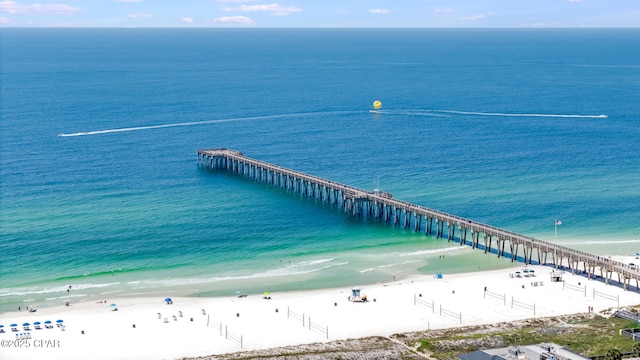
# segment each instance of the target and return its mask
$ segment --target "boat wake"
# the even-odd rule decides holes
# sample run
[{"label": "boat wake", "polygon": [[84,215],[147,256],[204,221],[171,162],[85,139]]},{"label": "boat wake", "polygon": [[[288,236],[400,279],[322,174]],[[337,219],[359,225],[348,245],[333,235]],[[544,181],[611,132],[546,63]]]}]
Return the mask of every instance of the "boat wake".
[{"label": "boat wake", "polygon": [[565,114],[549,114],[527,113],[501,113],[479,112],[460,111],[452,110],[433,110],[431,111],[442,113],[458,114],[467,115],[491,116],[514,117],[545,117],[568,118],[607,118],[608,116],[604,114],[596,115]]},{"label": "boat wake", "polygon": [[314,112],[273,115],[246,117],[222,119],[187,122],[143,126],[118,128],[70,133],[62,133],[57,135],[60,137],[72,137],[104,134],[146,130],[190,126],[222,123],[246,121],[250,121],[276,119],[286,118],[301,117],[327,114],[328,115],[342,115],[356,112],[340,111],[330,111],[328,112]]},{"label": "boat wake", "polygon": [[[117,128],[109,129],[58,134],[59,137],[71,137],[95,135],[157,129],[222,123],[290,118],[323,115],[340,115],[362,113],[359,111],[326,111],[324,112],[314,112],[272,115],[232,118],[187,122],[142,126]],[[451,110],[369,110],[369,112],[374,114],[391,115],[425,116],[434,117],[445,117],[453,114],[462,115],[491,116],[514,117],[545,117],[568,118],[607,118],[607,115],[553,114],[519,113],[508,113],[478,112]]]},{"label": "boat wake", "polygon": [[459,115],[465,115],[503,117],[534,117],[557,118],[607,118],[608,116],[604,114],[596,115],[568,114],[555,114],[533,113],[510,113],[488,112],[478,112],[454,110],[443,110],[434,109],[430,110],[370,110],[370,113],[378,114],[395,115],[426,116],[436,116]]}]

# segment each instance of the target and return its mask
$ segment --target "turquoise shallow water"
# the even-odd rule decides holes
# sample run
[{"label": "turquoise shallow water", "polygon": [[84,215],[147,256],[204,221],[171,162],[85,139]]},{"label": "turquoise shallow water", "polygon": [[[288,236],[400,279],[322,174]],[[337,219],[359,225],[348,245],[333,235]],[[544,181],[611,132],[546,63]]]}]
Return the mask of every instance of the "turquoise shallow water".
[{"label": "turquoise shallow water", "polygon": [[[121,295],[220,295],[368,284],[419,273],[456,272],[513,266],[510,262],[410,231],[347,216],[335,209],[249,180],[200,169],[196,164],[196,148],[233,147],[248,156],[365,189],[379,187],[397,198],[598,254],[632,254],[640,249],[640,181],[639,140],[640,50],[627,45],[640,39],[639,30],[500,30],[190,29],[1,29],[0,222],[0,310],[11,310],[27,302],[42,306]],[[374,98],[384,101],[380,114],[368,113]],[[93,135],[62,137],[57,135],[101,131]],[[563,220],[554,240],[554,218]]]}]

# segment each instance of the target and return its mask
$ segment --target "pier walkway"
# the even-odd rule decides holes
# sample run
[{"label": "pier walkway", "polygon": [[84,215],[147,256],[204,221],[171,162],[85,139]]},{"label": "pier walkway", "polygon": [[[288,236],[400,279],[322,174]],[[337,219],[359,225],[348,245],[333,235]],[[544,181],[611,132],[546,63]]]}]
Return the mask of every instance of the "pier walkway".
[{"label": "pier walkway", "polygon": [[243,176],[313,198],[336,207],[353,216],[364,216],[427,234],[459,243],[504,257],[509,256],[513,262],[520,256],[526,264],[536,263],[561,267],[565,262],[573,274],[583,274],[588,278],[602,277],[607,284],[614,279],[614,273],[625,290],[629,287],[631,280],[635,280],[635,287],[639,288],[640,272],[637,267],[537,239],[493,226],[393,198],[391,194],[385,192],[364,190],[265,162],[243,156],[241,152],[229,149],[197,150],[198,166],[221,170]]}]

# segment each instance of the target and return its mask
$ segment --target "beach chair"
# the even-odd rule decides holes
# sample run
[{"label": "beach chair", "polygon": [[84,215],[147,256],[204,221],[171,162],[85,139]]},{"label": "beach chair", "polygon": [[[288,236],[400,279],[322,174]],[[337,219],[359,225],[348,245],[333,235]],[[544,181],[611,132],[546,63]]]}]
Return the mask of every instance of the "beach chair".
[{"label": "beach chair", "polygon": [[164,323],[168,323],[169,322],[168,318],[165,317],[163,320]]},{"label": "beach chair", "polygon": [[177,318],[174,314],[172,317],[174,321],[177,321]]}]

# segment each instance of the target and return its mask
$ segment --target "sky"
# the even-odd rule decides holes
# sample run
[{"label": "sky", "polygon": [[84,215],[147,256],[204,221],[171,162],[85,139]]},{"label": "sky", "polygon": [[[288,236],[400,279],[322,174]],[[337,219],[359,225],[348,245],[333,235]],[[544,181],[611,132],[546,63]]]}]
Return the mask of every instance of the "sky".
[{"label": "sky", "polygon": [[0,27],[281,27],[305,27],[320,28],[324,27],[387,28],[455,28],[546,27],[640,27],[640,0],[9,0],[0,0]]}]

